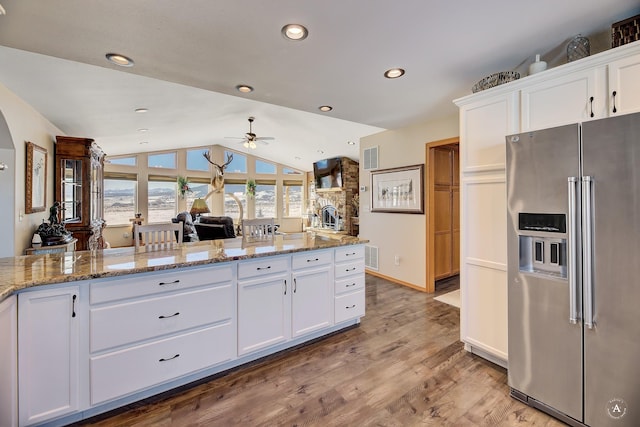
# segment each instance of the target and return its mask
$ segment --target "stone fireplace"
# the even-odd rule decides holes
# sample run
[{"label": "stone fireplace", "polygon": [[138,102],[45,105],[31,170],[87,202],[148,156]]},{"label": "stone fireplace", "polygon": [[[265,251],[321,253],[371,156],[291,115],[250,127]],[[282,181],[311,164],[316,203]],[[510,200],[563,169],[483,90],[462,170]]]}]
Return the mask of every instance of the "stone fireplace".
[{"label": "stone fireplace", "polygon": [[352,234],[353,227],[351,222],[354,212],[352,201],[354,195],[358,194],[359,186],[359,164],[348,158],[342,158],[342,171],[343,187],[339,189],[320,189],[316,190],[313,184],[313,177],[311,177],[310,187],[311,191],[310,199],[313,203],[314,224],[313,228],[317,231],[322,232],[323,230],[331,233]]}]

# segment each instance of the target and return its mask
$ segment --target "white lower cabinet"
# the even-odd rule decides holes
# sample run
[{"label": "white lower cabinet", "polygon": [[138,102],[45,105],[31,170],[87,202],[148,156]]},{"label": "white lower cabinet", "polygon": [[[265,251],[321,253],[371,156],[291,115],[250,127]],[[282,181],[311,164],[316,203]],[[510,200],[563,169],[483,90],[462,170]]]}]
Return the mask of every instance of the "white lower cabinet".
[{"label": "white lower cabinet", "polygon": [[18,408],[18,399],[17,392],[18,388],[17,379],[17,356],[18,352],[17,345],[17,298],[15,295],[9,297],[0,303],[0,416],[0,426],[13,427],[18,426],[18,418],[17,414]]},{"label": "white lower cabinet", "polygon": [[240,262],[238,266],[238,354],[242,355],[288,341],[291,336],[291,313],[290,306],[292,287],[290,276],[289,257],[269,257],[261,260]]},{"label": "white lower cabinet", "polygon": [[143,390],[200,370],[231,360],[236,357],[235,290],[232,264],[219,267],[184,269],[167,273],[137,275],[91,283],[90,332],[90,404],[94,406]]},{"label": "white lower cabinet", "polygon": [[364,245],[357,245],[335,249],[335,280],[334,285],[335,293],[334,320],[336,324],[349,320],[364,316],[365,312]]},{"label": "white lower cabinet", "polygon": [[90,366],[91,384],[91,404],[94,405],[114,399],[208,367],[230,359],[235,351],[227,344],[234,341],[235,331],[229,327],[229,322],[214,326],[132,347],[91,358]]},{"label": "white lower cabinet", "polygon": [[294,255],[292,262],[293,267],[292,274],[293,285],[292,298],[292,337],[295,338],[333,325],[333,260],[332,251],[323,251],[319,252],[311,252],[299,255]]},{"label": "white lower cabinet", "polygon": [[0,302],[0,427],[8,426],[72,422],[155,394],[206,375],[212,374],[323,335],[358,322],[365,310],[364,245],[352,245],[210,265],[97,279],[66,286],[59,285],[24,291]]},{"label": "white lower cabinet", "polygon": [[80,287],[75,285],[51,289],[23,292],[18,295],[18,367],[19,389],[19,425],[24,426],[42,422],[80,411],[79,341],[80,343],[79,323],[87,321],[85,307],[79,303]]}]

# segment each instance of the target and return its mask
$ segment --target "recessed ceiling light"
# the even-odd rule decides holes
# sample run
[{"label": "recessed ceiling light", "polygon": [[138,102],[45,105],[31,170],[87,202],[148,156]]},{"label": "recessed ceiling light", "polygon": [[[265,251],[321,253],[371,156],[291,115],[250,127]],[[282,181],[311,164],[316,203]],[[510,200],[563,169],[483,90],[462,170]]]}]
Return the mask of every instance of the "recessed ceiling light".
[{"label": "recessed ceiling light", "polygon": [[347,144],[350,145],[356,145],[355,142],[351,141],[348,141]]},{"label": "recessed ceiling light", "polygon": [[148,108],[138,108],[134,110],[136,111],[134,112],[139,113],[147,113],[149,111]]},{"label": "recessed ceiling light", "polygon": [[299,24],[288,24],[283,27],[281,31],[284,37],[290,40],[298,41],[303,40],[308,36],[308,30],[303,26]]},{"label": "recessed ceiling light", "polygon": [[386,78],[393,79],[398,78],[404,75],[405,74],[405,70],[401,68],[393,68],[386,71],[385,71],[384,75]]},{"label": "recessed ceiling light", "polygon": [[113,53],[109,53],[105,55],[107,60],[112,63],[119,66],[127,67],[131,67],[134,65],[134,61],[132,59],[120,54]]},{"label": "recessed ceiling light", "polygon": [[297,156],[295,156],[294,159],[297,160],[301,160],[301,157]]},{"label": "recessed ceiling light", "polygon": [[144,133],[144,132],[148,132],[150,130],[145,128],[141,128],[139,129],[138,130],[138,131]]},{"label": "recessed ceiling light", "polygon": [[317,153],[320,154],[324,154],[324,151],[322,150],[317,150]]},{"label": "recessed ceiling light", "polygon": [[147,141],[143,141],[138,143],[141,145],[150,143]]},{"label": "recessed ceiling light", "polygon": [[245,93],[249,93],[253,91],[254,90],[252,86],[241,84],[241,85],[237,85],[236,88],[239,92]]},{"label": "recessed ceiling light", "polygon": [[328,105],[324,105],[319,107],[319,110],[323,112],[328,112],[332,110],[334,108]]}]

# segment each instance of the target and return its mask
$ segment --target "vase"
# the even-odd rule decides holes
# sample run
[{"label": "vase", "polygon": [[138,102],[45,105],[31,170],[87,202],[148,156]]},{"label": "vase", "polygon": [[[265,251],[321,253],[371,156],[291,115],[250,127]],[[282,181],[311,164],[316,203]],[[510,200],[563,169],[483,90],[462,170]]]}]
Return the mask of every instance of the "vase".
[{"label": "vase", "polygon": [[571,40],[567,46],[567,62],[571,62],[576,60],[581,59],[590,55],[590,44],[589,39],[578,34]]}]

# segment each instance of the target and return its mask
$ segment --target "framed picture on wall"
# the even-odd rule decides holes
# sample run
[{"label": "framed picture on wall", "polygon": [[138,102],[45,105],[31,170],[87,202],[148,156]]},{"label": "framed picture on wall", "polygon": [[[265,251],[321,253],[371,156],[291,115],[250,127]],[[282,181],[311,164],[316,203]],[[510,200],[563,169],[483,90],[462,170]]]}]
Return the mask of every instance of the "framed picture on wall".
[{"label": "framed picture on wall", "polygon": [[47,150],[30,142],[26,142],[26,170],[25,209],[26,214],[44,211],[46,203],[47,154]]},{"label": "framed picture on wall", "polygon": [[424,164],[381,170],[371,171],[371,212],[406,213],[424,214]]}]

